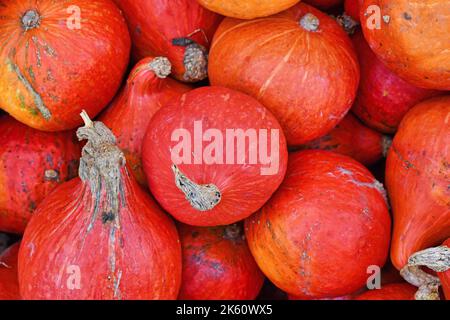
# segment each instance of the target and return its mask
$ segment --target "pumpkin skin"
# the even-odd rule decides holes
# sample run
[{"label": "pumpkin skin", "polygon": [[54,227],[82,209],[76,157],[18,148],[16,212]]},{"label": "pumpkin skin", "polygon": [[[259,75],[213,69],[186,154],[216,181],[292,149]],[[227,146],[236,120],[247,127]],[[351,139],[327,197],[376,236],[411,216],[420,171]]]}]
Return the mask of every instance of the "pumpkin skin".
[{"label": "pumpkin skin", "polygon": [[[60,131],[74,128],[82,123],[79,114],[83,108],[93,116],[97,115],[112,99],[119,87],[128,63],[131,42],[125,21],[119,10],[111,0],[74,0],[68,3],[62,1],[44,0],[38,2],[29,0],[1,0],[0,5],[0,41],[2,45],[0,52],[0,107],[18,120],[33,128],[45,131]],[[39,24],[33,28],[32,12],[39,12]],[[82,8],[80,29],[76,26],[77,9]],[[22,19],[28,20],[28,30],[24,33]]]},{"label": "pumpkin skin", "polygon": [[[178,220],[189,225],[204,226],[228,225],[244,219],[259,209],[271,196],[282,182],[287,166],[287,148],[285,138],[279,124],[270,112],[254,99],[242,93],[222,87],[203,87],[184,94],[180,99],[171,102],[157,112],[150,122],[143,144],[143,164],[150,190],[163,208]],[[264,172],[269,166],[258,160],[254,165],[249,158],[249,143],[245,143],[245,150],[239,149],[245,157],[245,161],[238,161],[238,147],[236,142],[232,151],[226,152],[226,132],[230,129],[255,130],[261,140],[260,130],[266,130],[267,134],[266,146],[272,157],[272,169],[268,172]],[[175,181],[180,179],[180,175],[174,175],[172,153],[181,154],[181,150],[172,152],[186,139],[188,146],[197,145],[197,149],[183,151],[189,158],[176,164],[183,175],[197,185],[212,184],[220,195],[219,202],[214,202],[215,206],[196,207],[191,204],[193,197],[188,192],[180,190]],[[225,152],[221,152],[220,148],[216,148],[218,157],[204,161],[211,143],[201,143],[201,138],[205,135],[196,135],[194,127],[196,121],[201,121],[203,132],[215,129],[222,135],[223,139],[215,137],[210,140],[222,141]],[[172,135],[181,130],[190,137],[172,141]],[[265,143],[251,143],[252,148],[262,147]],[[272,144],[280,149],[278,151],[273,148]],[[194,189],[194,196],[200,198]],[[233,161],[225,161],[231,156]]]},{"label": "pumpkin skin", "polygon": [[[286,11],[264,19],[245,21],[228,18],[223,21],[215,35],[210,54],[209,75],[212,84],[231,88],[248,94],[256,98],[275,115],[284,129],[289,146],[298,146],[321,137],[333,129],[344,117],[354,101],[359,80],[359,68],[357,59],[348,36],[334,20],[313,7],[301,3]],[[301,19],[309,29],[308,18],[312,14],[319,19],[320,25],[318,31],[308,31],[298,24]]]},{"label": "pumpkin skin", "polygon": [[80,178],[76,178],[62,185],[44,200],[37,210],[26,230],[23,238],[19,255],[19,282],[21,295],[24,299],[81,300],[176,299],[181,281],[181,250],[175,225],[140,187],[127,169],[124,156],[116,146],[112,133],[100,122],[94,122],[78,130],[78,135],[82,140],[89,136],[89,141],[84,148],[80,166]]},{"label": "pumpkin skin", "polygon": [[345,13],[351,17],[353,19],[358,22],[360,21],[360,9],[363,3],[363,0],[345,0],[344,5]]},{"label": "pumpkin skin", "polygon": [[183,259],[183,271],[182,284],[179,296],[179,300],[254,300],[260,291],[265,279],[249,250],[241,226],[235,225],[224,227],[195,227],[182,225],[178,228],[182,245]]},{"label": "pumpkin skin", "polygon": [[357,52],[361,68],[361,79],[357,97],[352,110],[364,123],[373,128],[384,133],[394,133],[397,129],[401,121],[407,112],[418,103],[440,93],[439,91],[415,87],[399,77],[385,66],[372,51],[364,38],[363,34],[359,31],[354,35],[352,39]]},{"label": "pumpkin skin", "polygon": [[137,180],[142,186],[146,186],[146,179],[143,171],[141,157],[142,142],[149,123],[154,114],[164,105],[169,101],[192,89],[192,88],[167,77],[170,72],[170,62],[165,58],[161,58],[147,57],[139,62],[132,70],[125,86],[109,107],[100,117],[99,120],[112,130],[117,139],[117,144],[124,153],[129,167]]},{"label": "pumpkin skin", "polygon": [[341,0],[304,0],[303,2],[316,7],[323,10],[329,9],[335,7],[339,5],[344,1]]},{"label": "pumpkin skin", "polygon": [[[173,67],[173,75],[179,80],[187,82],[195,82],[207,78],[207,54],[213,35],[222,19],[221,16],[207,10],[201,6],[194,0],[114,0],[123,11],[127,20],[133,44],[133,58],[138,61],[148,56],[163,56],[169,59]],[[180,39],[178,44],[174,44],[174,39]]]},{"label": "pumpkin skin", "polygon": [[210,10],[225,16],[240,19],[252,19],[262,17],[264,17],[278,13],[291,7],[301,0],[279,0],[275,1],[271,0],[248,0],[244,1],[226,0],[197,0],[201,5]]},{"label": "pumpkin skin", "polygon": [[370,290],[363,293],[355,298],[355,300],[415,300],[415,294],[418,288],[406,283],[397,283],[395,284],[389,284],[385,285],[380,289]]},{"label": "pumpkin skin", "polygon": [[[440,273],[438,273],[438,274],[442,287],[446,300],[450,300],[450,270],[448,270],[448,271]],[[443,245],[449,247],[450,249],[450,238],[446,240]]]},{"label": "pumpkin skin", "polygon": [[[365,0],[361,14],[361,24],[366,38],[370,46],[387,67],[402,78],[415,86],[431,89],[450,90],[450,79],[449,75],[450,65],[450,54],[448,50],[450,23],[450,7],[447,1],[423,0],[399,0],[394,2],[389,0]],[[380,9],[380,17],[373,14],[364,14],[371,5],[377,5]],[[372,21],[379,18],[380,28],[376,28]]]},{"label": "pumpkin skin", "polygon": [[17,265],[18,253],[20,245],[18,242],[9,248],[0,255],[0,300],[19,300],[21,299],[19,291],[19,287],[17,273]]},{"label": "pumpkin skin", "polygon": [[303,149],[326,150],[349,156],[366,166],[371,166],[380,160],[386,154],[391,142],[391,138],[383,135],[365,126],[353,115],[350,112],[332,131],[323,137],[307,144],[301,148]]},{"label": "pumpkin skin", "polygon": [[0,146],[0,231],[22,234],[32,214],[41,201],[60,184],[75,177],[77,173],[78,162],[81,148],[73,132],[69,131],[54,133],[41,132],[26,126],[10,117],[0,117],[0,135],[2,139]]},{"label": "pumpkin skin", "polygon": [[[364,286],[367,280],[367,268],[372,265],[383,266],[388,255],[391,223],[387,205],[383,195],[384,191],[380,183],[376,181],[368,170],[351,158],[326,151],[301,151],[290,155],[287,174],[284,182],[272,198],[258,213],[246,220],[246,235],[251,252],[262,271],[277,286],[288,293],[302,299],[319,299],[349,295]],[[357,255],[358,259],[351,259]]]},{"label": "pumpkin skin", "polygon": [[418,104],[404,118],[395,137],[387,158],[386,177],[386,182],[393,210],[394,222],[391,256],[394,266],[399,270],[405,266],[410,256],[419,251],[439,244],[447,238],[450,233],[450,210],[448,206],[450,198],[450,192],[448,188],[450,155],[449,147],[450,143],[450,126],[448,122],[450,115],[450,96],[433,98]]}]

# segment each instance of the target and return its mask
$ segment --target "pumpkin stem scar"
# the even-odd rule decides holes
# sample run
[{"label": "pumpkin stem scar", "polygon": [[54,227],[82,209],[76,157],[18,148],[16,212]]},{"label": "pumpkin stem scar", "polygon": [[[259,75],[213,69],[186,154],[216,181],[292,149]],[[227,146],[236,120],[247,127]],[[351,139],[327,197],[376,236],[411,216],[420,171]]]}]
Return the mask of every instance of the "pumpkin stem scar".
[{"label": "pumpkin stem scar", "polygon": [[220,203],[222,197],[221,193],[217,187],[213,184],[199,185],[195,183],[188,178],[180,171],[176,165],[172,165],[172,170],[174,174],[176,186],[185,194],[186,198],[194,209],[198,210],[203,212],[211,210]]},{"label": "pumpkin stem scar", "polygon": [[439,278],[427,273],[420,268],[422,266],[428,267],[430,269],[437,272],[445,272],[450,270],[450,248],[446,246],[441,246],[439,247],[431,248],[420,251],[414,254],[409,258],[408,263],[400,272],[403,278],[412,285],[420,287],[415,296],[417,300],[440,300],[439,291],[439,287],[441,284]]},{"label": "pumpkin stem scar", "polygon": [[301,27],[303,27],[306,31],[315,32],[319,29],[320,24],[320,20],[313,14],[311,13],[307,13],[301,18],[300,23]]},{"label": "pumpkin stem scar", "polygon": [[33,87],[31,84],[22,73],[19,68],[16,64],[11,62],[11,66],[13,70],[16,74],[18,78],[25,87],[27,91],[31,94],[35,103],[36,108],[37,108],[44,118],[46,121],[50,120],[52,116],[50,111],[45,105],[42,98]]},{"label": "pumpkin stem scar", "polygon": [[208,74],[208,53],[205,47],[188,38],[176,38],[172,40],[172,44],[176,46],[181,46],[186,48],[183,61],[185,68],[185,73],[183,76],[183,80],[189,82],[193,82],[200,81],[206,78]]}]

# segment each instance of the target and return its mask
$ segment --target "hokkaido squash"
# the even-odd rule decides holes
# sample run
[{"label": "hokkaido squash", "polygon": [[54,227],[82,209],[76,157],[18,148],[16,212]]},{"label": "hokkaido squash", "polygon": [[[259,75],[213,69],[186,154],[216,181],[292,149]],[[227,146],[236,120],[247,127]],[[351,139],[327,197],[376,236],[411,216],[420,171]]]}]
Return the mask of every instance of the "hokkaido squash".
[{"label": "hokkaido squash", "polygon": [[181,250],[175,225],[140,187],[127,169],[124,155],[116,145],[114,136],[110,130],[100,122],[91,122],[87,114],[83,113],[86,125],[77,131],[78,138],[89,140],[83,149],[79,172],[80,176],[60,186],[42,202],[26,229],[20,249],[18,267],[20,292],[24,299],[80,300],[119,299],[176,299],[181,281]]},{"label": "hokkaido squash", "polygon": [[180,98],[169,103],[155,114],[150,123],[143,144],[143,163],[149,186],[152,193],[164,209],[180,221],[189,225],[204,226],[228,225],[246,218],[263,206],[283,181],[287,164],[287,148],[285,138],[279,124],[273,115],[252,97],[230,89],[219,87],[202,87],[186,93]]},{"label": "hokkaido squash", "polygon": [[117,139],[117,145],[124,153],[129,167],[137,180],[141,185],[146,186],[146,180],[142,167],[141,156],[142,142],[149,123],[154,114],[163,106],[172,99],[180,96],[192,88],[167,77],[171,71],[171,65],[167,58],[159,57],[147,57],[138,63],[132,70],[125,86],[106,111],[101,116],[98,120],[105,124],[111,130]]},{"label": "hokkaido squash", "polygon": [[21,244],[17,243],[8,248],[7,250],[0,254],[0,300],[19,300],[21,299],[19,291],[18,277],[17,272],[17,267],[18,253],[20,245]]},{"label": "hokkaido squash", "polygon": [[128,24],[133,44],[133,57],[137,61],[149,56],[163,56],[169,59],[173,67],[173,74],[177,79],[187,82],[196,82],[207,77],[208,50],[214,33],[223,17],[207,10],[198,4],[196,0],[114,0],[124,12]]},{"label": "hokkaido squash", "polygon": [[398,283],[394,284],[383,285],[381,289],[376,289],[367,291],[361,294],[354,299],[357,300],[415,300],[415,293],[417,288],[409,284],[405,283]]},{"label": "hokkaido squash", "polygon": [[125,21],[119,10],[111,0],[74,0],[69,2],[49,0],[34,1],[28,0],[0,0],[0,107],[18,120],[33,128],[45,131],[60,131],[74,128],[82,123],[79,114],[84,107],[92,116],[97,115],[113,98],[121,83],[123,75],[127,68],[131,42]]},{"label": "hokkaido squash", "polygon": [[343,118],[350,108],[355,98],[359,80],[359,66],[350,39],[340,26],[331,18],[313,7],[301,3],[286,11],[268,18],[245,21],[228,18],[223,21],[215,35],[210,54],[209,75],[212,84],[227,87],[244,92],[256,98],[271,111],[280,122],[285,132],[289,146],[298,146],[321,137],[333,129]]},{"label": "hokkaido squash", "polygon": [[363,1],[364,0],[345,0],[344,4],[345,12],[348,15],[353,19],[358,22],[360,21],[360,8],[362,7]]},{"label": "hokkaido squash", "polygon": [[341,4],[342,4],[343,0],[304,0],[303,2],[316,7],[323,10],[329,9],[337,6]]},{"label": "hokkaido squash", "polygon": [[389,136],[385,136],[365,126],[353,115],[350,112],[338,125],[338,126],[325,136],[303,146],[302,149],[313,149],[326,150],[349,156],[366,166],[371,166],[377,162],[385,156],[393,140]]},{"label": "hokkaido squash", "polygon": [[385,66],[377,57],[369,47],[361,32],[357,32],[352,38],[354,45],[356,49],[361,67],[361,79],[357,97],[352,110],[357,116],[369,126],[384,133],[394,133],[397,129],[400,122],[407,112],[418,103],[440,93],[439,91],[427,89],[419,88],[410,84],[399,77]]},{"label": "hokkaido squash", "polygon": [[365,167],[349,157],[325,151],[302,151],[290,154],[287,174],[283,184],[267,204],[257,213],[245,221],[246,235],[250,249],[257,263],[266,276],[277,286],[288,293],[303,299],[318,299],[343,296],[352,294],[366,284],[368,277],[368,267],[373,265],[383,267],[388,255],[391,223],[383,187]]},{"label": "hokkaido squash", "polygon": [[62,183],[75,177],[77,173],[78,162],[81,148],[73,132],[69,131],[57,133],[42,132],[26,126],[10,117],[0,117],[0,136],[2,140],[0,144],[0,231],[22,234],[35,209],[46,196]]},{"label": "hokkaido squash", "polygon": [[391,258],[395,267],[400,270],[407,264],[409,257],[418,251],[440,244],[450,236],[450,191],[448,187],[450,176],[450,96],[443,96],[430,99],[420,103],[408,112],[403,120],[395,137],[387,158],[386,177],[386,183],[393,210],[394,224],[391,253]]},{"label": "hokkaido squash", "polygon": [[264,278],[248,248],[241,225],[232,225],[224,227],[196,227],[181,225],[179,229],[183,255],[183,270],[182,285],[180,290],[179,299],[184,300],[252,300],[256,298],[264,282]]},{"label": "hokkaido squash", "polygon": [[279,0],[275,1],[271,0],[248,0],[244,1],[234,0],[197,0],[201,5],[210,10],[225,16],[234,18],[245,19],[250,19],[269,16],[270,15],[278,13],[291,7],[301,0]]},{"label": "hokkaido squash", "polygon": [[450,90],[450,52],[448,48],[450,40],[449,34],[450,26],[450,6],[448,1],[424,0],[365,0],[362,9],[365,13],[361,15],[361,24],[366,38],[370,46],[388,68],[408,82],[416,86],[431,89]]}]

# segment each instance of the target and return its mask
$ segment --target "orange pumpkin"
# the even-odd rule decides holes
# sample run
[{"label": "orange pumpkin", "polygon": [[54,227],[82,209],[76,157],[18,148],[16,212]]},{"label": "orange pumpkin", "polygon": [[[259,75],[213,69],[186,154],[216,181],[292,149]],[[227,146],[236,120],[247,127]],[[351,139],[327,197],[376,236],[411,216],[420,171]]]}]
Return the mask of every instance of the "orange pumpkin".
[{"label": "orange pumpkin", "polygon": [[208,9],[217,13],[230,17],[242,19],[251,19],[259,17],[263,17],[278,13],[298,3],[301,0],[244,0],[246,1],[238,0],[196,0],[202,5]]},{"label": "orange pumpkin", "polygon": [[215,35],[210,53],[209,74],[212,85],[228,87],[248,94],[256,98],[272,112],[283,127],[289,146],[296,146],[307,143],[328,133],[343,119],[354,101],[359,81],[359,65],[349,37],[334,20],[313,7],[301,3],[286,11],[268,18],[246,21],[228,18],[223,21]]},{"label": "orange pumpkin", "polygon": [[365,13],[361,15],[361,23],[366,38],[371,47],[383,62],[394,72],[407,81],[419,87],[433,89],[450,90],[450,52],[449,48],[450,38],[449,32],[450,28],[450,6],[448,1],[424,0],[365,0],[362,9]]},{"label": "orange pumpkin", "polygon": [[410,256],[420,250],[441,244],[450,234],[450,189],[448,188],[450,176],[450,95],[427,100],[419,104],[410,111],[403,120],[395,137],[387,158],[386,181],[394,216],[394,226],[391,253],[392,262],[399,271],[406,265]]}]

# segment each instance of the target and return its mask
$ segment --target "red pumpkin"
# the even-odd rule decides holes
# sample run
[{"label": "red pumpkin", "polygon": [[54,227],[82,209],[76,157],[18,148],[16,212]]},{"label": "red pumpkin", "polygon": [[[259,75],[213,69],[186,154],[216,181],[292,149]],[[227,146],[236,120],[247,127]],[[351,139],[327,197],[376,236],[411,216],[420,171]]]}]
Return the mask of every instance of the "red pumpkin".
[{"label": "red pumpkin", "polygon": [[302,1],[308,4],[324,10],[329,9],[335,7],[339,5],[344,1],[342,0],[304,0]]},{"label": "red pumpkin", "polygon": [[360,9],[363,3],[363,0],[345,0],[344,4],[345,12],[348,15],[353,19],[358,22],[360,21]]},{"label": "red pumpkin", "polygon": [[409,112],[403,120],[395,137],[387,158],[386,181],[394,217],[394,226],[391,253],[392,263],[399,270],[406,265],[409,257],[416,252],[442,243],[450,234],[450,210],[448,205],[450,200],[450,192],[448,185],[450,174],[450,95],[431,99],[420,103]]},{"label": "red pumpkin", "polygon": [[197,0],[201,5],[210,10],[216,12],[225,16],[242,19],[250,19],[267,16],[278,13],[291,7],[301,0],[250,0],[240,1],[218,0]]},{"label": "red pumpkin", "polygon": [[148,57],[139,62],[131,72],[127,82],[125,86],[110,106],[101,116],[99,120],[112,130],[117,139],[117,144],[124,153],[128,164],[138,182],[145,187],[146,183],[145,176],[142,167],[141,156],[142,142],[149,123],[154,114],[164,105],[173,98],[179,97],[184,93],[192,89],[188,86],[166,77],[171,73],[171,65],[167,58],[157,57],[159,58]]},{"label": "red pumpkin", "polygon": [[416,86],[429,89],[450,90],[450,78],[449,74],[450,66],[449,36],[450,24],[450,7],[448,1],[424,0],[375,0],[365,0],[362,7],[361,22],[365,37],[370,46],[387,67],[406,81]]},{"label": "red pumpkin", "polygon": [[115,143],[115,139],[110,130],[100,122],[91,122],[85,113],[86,126],[78,130],[78,138],[89,140],[84,148],[79,171],[80,177],[65,183],[44,200],[37,210],[25,232],[19,255],[19,280],[21,296],[25,299],[73,299],[77,300],[104,299],[173,299],[177,297],[181,280],[181,250],[175,225],[140,187],[125,166],[125,157]]},{"label": "red pumpkin", "polygon": [[112,99],[119,87],[128,63],[130,47],[130,39],[125,21],[119,10],[111,0],[73,0],[69,2],[49,0],[34,1],[12,0],[0,0],[0,41],[2,45],[0,49],[0,107],[17,119],[31,127],[45,131],[59,131],[74,128],[82,123],[79,114],[83,107],[93,116],[97,115]]},{"label": "red pumpkin", "polygon": [[244,92],[256,98],[275,115],[283,126],[289,146],[298,146],[321,137],[333,129],[343,118],[350,108],[355,97],[359,79],[359,67],[351,42],[341,27],[331,18],[313,7],[301,3],[286,11],[264,19],[245,21],[227,18],[223,22],[215,35],[210,54],[209,76],[212,84],[224,86]]},{"label": "red pumpkin", "polygon": [[133,43],[133,55],[136,61],[149,56],[163,56],[169,59],[173,67],[173,74],[177,79],[187,82],[194,82],[207,78],[207,71],[208,49],[214,33],[223,17],[207,10],[198,4],[196,0],[115,0],[123,11],[127,20]]},{"label": "red pumpkin", "polygon": [[36,207],[46,196],[60,184],[76,176],[76,172],[80,155],[80,146],[76,140],[73,132],[47,133],[33,129],[22,124],[10,117],[1,117],[0,122],[0,136],[2,140],[0,147],[0,231],[15,233],[22,233]]},{"label": "red pumpkin", "polygon": [[391,223],[382,185],[377,181],[365,167],[349,157],[325,151],[302,151],[290,155],[287,176],[279,189],[267,204],[256,214],[245,221],[246,234],[250,250],[262,271],[273,283],[283,290],[302,299],[318,299],[349,295],[365,285],[368,277],[368,267],[374,265],[382,267],[388,255]]},{"label": "red pumpkin", "polygon": [[381,134],[365,126],[353,116],[350,112],[338,125],[338,126],[325,136],[307,144],[301,148],[306,149],[313,149],[326,150],[349,156],[367,166],[371,166],[381,159],[387,152],[392,141],[390,137]]},{"label": "red pumpkin", "polygon": [[417,288],[413,286],[406,283],[397,283],[393,284],[389,284],[384,286],[380,289],[376,289],[367,291],[361,294],[354,299],[357,300],[415,300],[415,295]]},{"label": "red pumpkin", "polygon": [[19,243],[15,244],[1,254],[0,255],[0,300],[21,300],[19,289],[17,274],[17,263],[19,247]]},{"label": "red pumpkin", "polygon": [[399,77],[387,68],[377,57],[369,47],[361,32],[357,32],[352,39],[357,52],[361,67],[361,80],[357,98],[353,107],[353,112],[363,121],[371,127],[385,133],[394,133],[397,129],[402,119],[408,111],[418,103],[439,93],[439,91],[419,88],[410,84]]},{"label": "red pumpkin", "polygon": [[281,183],[285,174],[287,159],[287,149],[284,135],[279,124],[270,112],[254,99],[240,92],[220,87],[203,87],[184,94],[181,98],[168,104],[157,112],[150,122],[143,146],[143,164],[151,192],[166,211],[183,223],[200,226],[214,226],[232,224],[247,217],[259,209],[272,195]]},{"label": "red pumpkin", "polygon": [[252,300],[256,298],[261,289],[264,282],[264,278],[248,248],[241,226],[237,225],[232,225],[224,227],[212,227],[206,228],[181,225],[179,229],[183,255],[183,270],[182,285],[180,290],[179,299],[184,300]]}]

